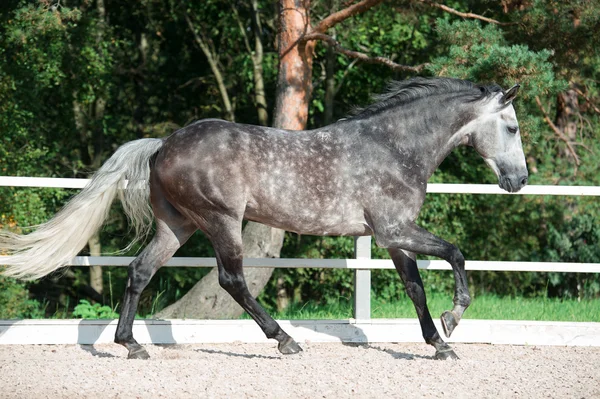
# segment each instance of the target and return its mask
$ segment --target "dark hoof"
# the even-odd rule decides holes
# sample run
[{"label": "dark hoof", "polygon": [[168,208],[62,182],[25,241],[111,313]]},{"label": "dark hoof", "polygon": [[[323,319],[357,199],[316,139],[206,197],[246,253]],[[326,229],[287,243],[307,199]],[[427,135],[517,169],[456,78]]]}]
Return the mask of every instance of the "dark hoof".
[{"label": "dark hoof", "polygon": [[445,349],[436,351],[435,358],[437,360],[458,360],[459,358],[452,349],[448,348],[449,349]]},{"label": "dark hoof", "polygon": [[149,354],[147,352],[143,347],[139,346],[139,347],[130,350],[128,355],[128,359],[133,359],[146,360],[150,358]]},{"label": "dark hoof", "polygon": [[279,343],[278,348],[281,353],[285,355],[294,354],[298,353],[302,351],[302,348],[290,337]]},{"label": "dark hoof", "polygon": [[441,321],[442,325],[445,335],[449,338],[454,330],[458,324],[458,320],[453,312],[449,311],[445,311],[441,316]]}]

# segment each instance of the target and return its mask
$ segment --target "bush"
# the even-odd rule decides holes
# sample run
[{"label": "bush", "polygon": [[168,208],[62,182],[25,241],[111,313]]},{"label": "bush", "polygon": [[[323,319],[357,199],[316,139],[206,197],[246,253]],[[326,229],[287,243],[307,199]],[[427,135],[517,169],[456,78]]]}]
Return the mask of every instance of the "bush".
[{"label": "bush", "polygon": [[19,319],[44,318],[44,307],[36,300],[30,299],[28,290],[25,284],[10,278],[0,277],[0,319]]},{"label": "bush", "polygon": [[75,306],[73,313],[73,317],[76,317],[86,319],[114,319],[119,317],[118,313],[117,313],[112,309],[108,306],[104,305],[100,305],[99,303],[92,304],[88,301],[82,299],[77,306]]}]

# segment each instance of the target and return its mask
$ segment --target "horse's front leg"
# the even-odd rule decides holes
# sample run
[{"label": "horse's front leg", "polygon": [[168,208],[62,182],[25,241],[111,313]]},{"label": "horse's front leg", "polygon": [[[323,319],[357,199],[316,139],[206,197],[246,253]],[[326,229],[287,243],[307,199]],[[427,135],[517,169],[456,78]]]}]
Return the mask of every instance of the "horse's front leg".
[{"label": "horse's front leg", "polygon": [[465,267],[465,261],[464,257],[458,248],[424,229],[418,226],[413,222],[407,222],[391,228],[385,228],[378,230],[375,226],[375,237],[378,245],[389,248],[393,248],[402,249],[414,253],[439,257],[449,262],[454,272],[455,281],[454,308],[450,311],[445,311],[441,316],[441,321],[446,336],[449,337],[461,319],[464,312],[470,304],[471,300],[468,288]]},{"label": "horse's front leg", "polygon": [[442,340],[434,324],[426,302],[426,296],[422,281],[418,269],[414,254],[395,248],[390,248],[389,252],[396,268],[405,286],[406,292],[413,302],[421,326],[423,337],[425,342],[435,347],[436,351],[435,357],[440,360],[451,359],[458,359],[458,357],[449,345]]}]

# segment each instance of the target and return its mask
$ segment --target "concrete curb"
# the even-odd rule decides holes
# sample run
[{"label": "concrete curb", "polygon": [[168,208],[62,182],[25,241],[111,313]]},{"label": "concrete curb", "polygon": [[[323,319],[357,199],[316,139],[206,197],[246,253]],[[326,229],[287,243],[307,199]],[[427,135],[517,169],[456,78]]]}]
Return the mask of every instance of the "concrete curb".
[{"label": "concrete curb", "polygon": [[[600,346],[600,323],[586,322],[515,321],[495,320],[467,320],[461,321],[449,342],[524,345],[587,346]],[[420,326],[416,319],[383,319],[351,320],[283,320],[279,322],[283,329],[299,342],[346,342],[355,343],[378,342],[423,342]],[[135,320],[133,332],[138,342],[158,344],[222,343],[232,342],[257,343],[275,342],[267,339],[253,320]],[[0,320],[0,344],[89,344],[112,343],[117,325],[117,320],[64,320],[45,319],[41,320]],[[438,331],[442,331],[439,321],[435,321]]]}]

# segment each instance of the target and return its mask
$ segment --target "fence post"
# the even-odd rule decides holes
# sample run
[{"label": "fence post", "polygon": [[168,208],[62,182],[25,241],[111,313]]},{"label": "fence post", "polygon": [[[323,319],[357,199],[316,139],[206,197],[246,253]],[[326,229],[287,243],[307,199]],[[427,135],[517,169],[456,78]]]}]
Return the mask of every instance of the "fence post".
[{"label": "fence post", "polygon": [[[356,269],[354,273],[354,318],[358,320],[367,320],[371,318],[371,300],[370,296],[371,290],[371,271],[368,269]],[[371,236],[361,236],[355,237],[354,246],[355,259],[371,259]]]}]

